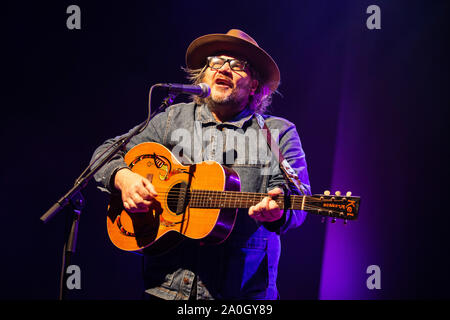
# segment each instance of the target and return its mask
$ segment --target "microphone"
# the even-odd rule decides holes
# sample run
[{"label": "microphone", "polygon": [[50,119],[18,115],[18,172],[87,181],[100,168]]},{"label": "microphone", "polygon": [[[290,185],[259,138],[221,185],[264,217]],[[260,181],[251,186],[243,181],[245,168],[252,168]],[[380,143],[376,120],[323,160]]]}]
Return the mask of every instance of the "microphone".
[{"label": "microphone", "polygon": [[211,91],[210,87],[207,84],[203,83],[198,84],[200,85],[196,85],[174,84],[158,84],[158,86],[162,87],[167,88],[169,92],[179,94],[183,93],[185,94],[189,94],[196,95],[202,98],[205,98],[209,96]]}]

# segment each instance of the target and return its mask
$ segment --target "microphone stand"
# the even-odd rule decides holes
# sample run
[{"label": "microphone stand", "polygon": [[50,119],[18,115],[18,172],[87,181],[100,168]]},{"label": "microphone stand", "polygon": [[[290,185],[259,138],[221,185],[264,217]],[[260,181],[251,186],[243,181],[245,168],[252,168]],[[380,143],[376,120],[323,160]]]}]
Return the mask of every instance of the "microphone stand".
[{"label": "microphone stand", "polygon": [[[64,208],[70,202],[72,209],[72,219],[68,223],[66,227],[66,240],[63,249],[63,255],[60,279],[60,285],[59,300],[64,300],[67,293],[67,276],[66,271],[70,263],[73,253],[75,252],[77,239],[78,227],[81,212],[85,205],[85,201],[81,192],[96,173],[116,154],[136,135],[145,129],[150,119],[155,115],[171,105],[178,94],[170,93],[156,111],[151,112],[151,98],[152,90],[161,85],[155,85],[150,88],[149,95],[149,115],[147,119],[139,125],[131,132],[126,136],[119,140],[104,152],[110,151],[107,155],[103,157],[99,163],[89,170],[100,158],[95,159],[83,172],[75,182],[74,186],[49,209],[45,214],[40,217],[40,220],[46,223]],[[88,171],[88,174],[83,174]]]}]

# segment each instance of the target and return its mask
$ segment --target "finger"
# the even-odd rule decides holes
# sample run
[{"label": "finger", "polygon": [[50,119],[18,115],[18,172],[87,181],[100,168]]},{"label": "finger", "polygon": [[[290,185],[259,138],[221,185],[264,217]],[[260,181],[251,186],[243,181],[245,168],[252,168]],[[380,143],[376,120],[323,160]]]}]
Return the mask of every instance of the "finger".
[{"label": "finger", "polygon": [[270,206],[269,213],[270,211],[270,221],[274,221],[279,219],[283,216],[283,212],[275,201],[271,201]]},{"label": "finger", "polygon": [[150,194],[151,196],[156,197],[158,195],[154,186],[150,182],[149,180],[144,178],[142,181],[145,188]]},{"label": "finger", "polygon": [[142,200],[136,203],[138,207],[140,207],[148,209],[152,204],[152,200],[150,200],[142,199]]},{"label": "finger", "polygon": [[265,197],[262,202],[263,203],[261,203],[264,209],[264,210],[268,211],[270,207],[270,201],[273,200],[269,197]]},{"label": "finger", "polygon": [[127,200],[123,202],[124,206],[125,209],[130,212],[134,212],[134,209],[135,211],[137,207],[136,205],[132,199],[127,199]]},{"label": "finger", "polygon": [[135,193],[132,198],[132,199],[138,208],[144,209],[148,209],[152,202],[151,199],[154,199],[152,198],[149,200],[147,200],[141,197],[139,194]]},{"label": "finger", "polygon": [[267,199],[263,199],[261,202],[254,206],[252,218],[253,218],[259,221],[265,221],[265,217],[267,204],[268,200]]},{"label": "finger", "polygon": [[268,202],[270,198],[266,197],[262,199],[263,200],[254,206],[253,206],[255,213],[255,214],[260,215],[264,214],[264,211],[267,210]]},{"label": "finger", "polygon": [[283,193],[283,190],[281,188],[277,187],[273,189],[269,191],[268,190],[268,194],[271,196],[275,196],[279,195]]},{"label": "finger", "polygon": [[151,204],[151,200],[145,200],[136,192],[129,194],[125,199],[124,202],[127,202],[129,205],[129,209],[133,211],[134,212],[138,212],[147,211],[149,207]]},{"label": "finger", "polygon": [[146,188],[142,185],[141,185],[137,187],[134,194],[140,195],[139,196],[143,199],[148,200],[152,200],[154,198],[148,189]]},{"label": "finger", "polygon": [[249,209],[249,213],[250,217],[253,217],[251,218],[257,219],[260,215],[260,211],[258,211],[257,206],[251,206]]},{"label": "finger", "polygon": [[138,193],[140,192],[134,192],[136,193],[132,193],[130,198],[133,200],[136,205],[140,204],[144,200],[142,196]]},{"label": "finger", "polygon": [[269,206],[268,210],[273,211],[271,210],[276,210],[280,209],[279,205],[278,204],[275,200],[270,200],[269,202]]},{"label": "finger", "polygon": [[153,186],[148,181],[148,179],[145,183],[146,179],[142,179],[140,184],[137,185],[135,189],[135,192],[140,195],[143,199],[151,201],[157,196],[157,194]]}]

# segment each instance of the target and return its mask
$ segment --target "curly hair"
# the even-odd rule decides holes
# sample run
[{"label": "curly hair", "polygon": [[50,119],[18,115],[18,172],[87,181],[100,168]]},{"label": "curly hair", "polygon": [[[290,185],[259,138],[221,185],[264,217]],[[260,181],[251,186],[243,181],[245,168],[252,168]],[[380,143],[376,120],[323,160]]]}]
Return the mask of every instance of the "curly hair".
[{"label": "curly hair", "polygon": [[[274,93],[278,93],[278,91],[272,92],[268,83],[264,83],[261,78],[259,74],[254,70],[250,67],[250,73],[252,78],[258,80],[258,86],[253,95],[249,97],[249,106],[250,110],[260,114],[264,114],[268,109],[271,104],[272,100],[272,96]],[[187,74],[187,79],[193,84],[197,84],[202,83],[205,72],[208,67],[206,64],[203,68],[197,69],[182,68]],[[193,99],[194,102],[201,104],[205,102],[204,98],[199,98],[198,96],[194,96]]]}]

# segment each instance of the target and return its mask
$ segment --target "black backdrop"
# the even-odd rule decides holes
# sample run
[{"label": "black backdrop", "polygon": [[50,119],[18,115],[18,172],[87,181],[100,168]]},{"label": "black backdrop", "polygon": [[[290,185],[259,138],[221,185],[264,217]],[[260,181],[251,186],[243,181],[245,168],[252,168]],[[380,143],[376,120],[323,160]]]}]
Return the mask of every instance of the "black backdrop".
[{"label": "black backdrop", "polygon": [[[447,231],[448,129],[448,34],[447,17],[449,6],[447,1],[258,1],[215,3],[208,1],[46,2],[8,2],[2,6],[2,144],[1,188],[3,200],[1,238],[1,299],[56,299],[57,295],[66,210],[45,226],[38,218],[70,188],[74,180],[87,164],[94,149],[107,138],[123,133],[146,118],[148,90],[152,84],[160,82],[186,83],[182,69],[187,45],[196,37],[210,33],[223,33],[232,28],[239,28],[250,34],[277,62],[282,73],[281,95],[275,97],[271,113],[287,118],[296,124],[306,153],[313,192],[320,193],[327,189],[353,192],[362,197],[360,220],[347,226],[322,224],[319,217],[309,216],[303,226],[284,235],[278,283],[282,299],[389,299],[448,298],[450,286]],[[83,192],[88,204],[81,216],[77,251],[73,263],[81,267],[82,289],[70,292],[71,299],[141,299],[140,257],[116,249],[107,238],[105,223],[106,197],[91,183]],[[383,286],[378,291],[366,288],[366,267],[373,264],[380,266]],[[68,30],[66,7],[76,3],[81,9],[81,30]],[[368,30],[366,7],[376,3],[381,9],[381,30]]]}]

